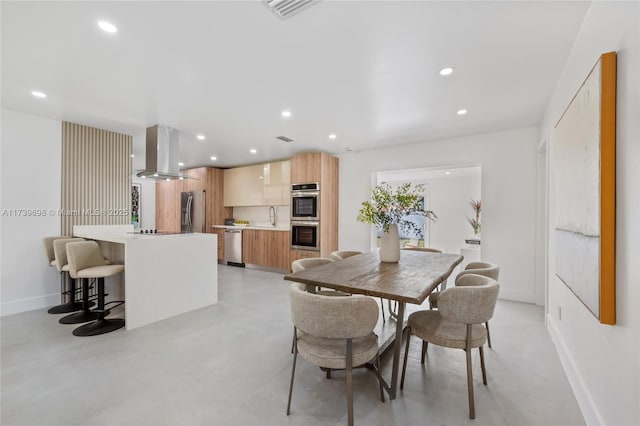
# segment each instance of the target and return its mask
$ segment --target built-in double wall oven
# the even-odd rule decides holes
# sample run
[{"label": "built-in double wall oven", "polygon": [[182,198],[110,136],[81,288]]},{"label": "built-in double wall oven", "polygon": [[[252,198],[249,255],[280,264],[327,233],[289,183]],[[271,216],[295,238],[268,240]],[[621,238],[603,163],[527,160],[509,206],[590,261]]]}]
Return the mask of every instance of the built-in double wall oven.
[{"label": "built-in double wall oven", "polygon": [[291,248],[316,251],[320,251],[320,187],[318,182],[313,183],[293,184],[291,191]]}]

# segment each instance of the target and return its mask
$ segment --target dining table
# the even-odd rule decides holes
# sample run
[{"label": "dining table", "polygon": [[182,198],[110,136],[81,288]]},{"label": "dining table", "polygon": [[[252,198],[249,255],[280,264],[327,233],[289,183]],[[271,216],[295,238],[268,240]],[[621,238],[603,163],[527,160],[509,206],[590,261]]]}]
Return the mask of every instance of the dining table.
[{"label": "dining table", "polygon": [[313,286],[333,289],[352,294],[361,294],[391,300],[397,302],[398,310],[395,316],[396,326],[393,347],[392,373],[390,383],[383,382],[391,400],[396,398],[403,330],[405,325],[404,316],[407,303],[421,305],[436,287],[446,280],[453,271],[463,260],[463,256],[455,254],[402,250],[399,261],[393,263],[381,262],[377,251],[364,253],[294,273],[285,275],[284,279]]}]

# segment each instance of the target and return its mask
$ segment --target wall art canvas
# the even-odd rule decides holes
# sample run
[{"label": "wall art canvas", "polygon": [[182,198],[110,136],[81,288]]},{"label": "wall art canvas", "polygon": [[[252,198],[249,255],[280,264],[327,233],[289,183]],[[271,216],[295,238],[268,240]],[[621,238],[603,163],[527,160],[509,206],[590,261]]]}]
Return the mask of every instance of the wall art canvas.
[{"label": "wall art canvas", "polygon": [[562,281],[603,324],[615,324],[615,124],[616,52],[603,54],[589,74],[554,128],[553,141],[553,155],[556,201],[555,244],[556,250],[556,274]]}]

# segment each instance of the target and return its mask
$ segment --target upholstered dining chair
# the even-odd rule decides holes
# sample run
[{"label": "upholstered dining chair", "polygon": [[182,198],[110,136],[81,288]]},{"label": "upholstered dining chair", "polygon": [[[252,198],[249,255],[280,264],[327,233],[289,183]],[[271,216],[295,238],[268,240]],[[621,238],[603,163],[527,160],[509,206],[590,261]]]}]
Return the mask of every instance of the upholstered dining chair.
[{"label": "upholstered dining chair", "polygon": [[[477,262],[471,262],[467,264],[464,270],[457,274],[455,281],[455,285],[457,285],[458,279],[463,276],[469,274],[473,274],[485,276],[491,278],[496,281],[499,281],[499,266],[494,264],[479,261]],[[437,308],[438,302],[439,292],[433,291],[429,297],[430,310],[431,309]],[[485,325],[487,332],[488,347],[492,348],[489,325],[487,321]]]},{"label": "upholstered dining chair", "polygon": [[[406,244],[401,250],[413,251],[417,251],[435,253],[443,253],[443,251],[438,249],[427,247],[420,247],[412,245]],[[389,299],[388,304],[389,311],[394,315],[397,309],[395,301],[392,307],[392,303]],[[448,279],[439,284],[442,290],[446,289]]]},{"label": "upholstered dining chair", "polygon": [[292,320],[294,325],[294,353],[290,386],[286,414],[290,413],[293,386],[298,353],[307,361],[322,368],[346,370],[346,385],[348,424],[353,425],[353,401],[352,368],[375,361],[381,399],[384,403],[384,393],[380,370],[380,361],[377,336],[372,332],[378,320],[378,305],[371,297],[360,295],[353,295],[349,297],[334,297],[306,292],[303,284],[293,283],[289,290]]},{"label": "upholstered dining chair", "polygon": [[[468,274],[461,277],[454,287],[447,289],[440,293],[438,300],[438,310],[425,310],[412,313],[408,319],[408,333],[404,356],[404,360],[400,388],[403,389],[404,385],[410,340],[412,335],[419,337],[423,342],[451,348],[463,349],[466,353],[469,417],[475,419],[475,410],[471,353],[473,348],[479,348],[483,382],[487,386],[483,346],[487,339],[487,332],[481,323],[486,323],[493,315],[500,285],[495,280],[481,275]],[[423,347],[423,356],[420,363],[424,363],[425,344]]]},{"label": "upholstered dining chair", "polygon": [[[348,258],[354,256],[362,254],[362,251],[349,251],[343,250],[345,251],[333,251],[330,255],[331,258],[336,261]],[[384,307],[384,300],[380,297],[380,301],[383,323],[387,323],[386,322]],[[389,304],[391,303],[389,300]]]}]

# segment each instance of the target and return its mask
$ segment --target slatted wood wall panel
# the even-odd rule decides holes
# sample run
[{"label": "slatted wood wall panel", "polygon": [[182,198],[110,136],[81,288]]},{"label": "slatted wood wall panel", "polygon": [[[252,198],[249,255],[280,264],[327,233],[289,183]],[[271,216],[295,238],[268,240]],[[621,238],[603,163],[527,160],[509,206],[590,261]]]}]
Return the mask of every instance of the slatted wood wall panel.
[{"label": "slatted wood wall panel", "polygon": [[73,225],[121,225],[131,223],[131,166],[132,140],[131,136],[67,122],[63,122],[62,131],[62,180],[61,223],[62,235],[72,235]]}]

